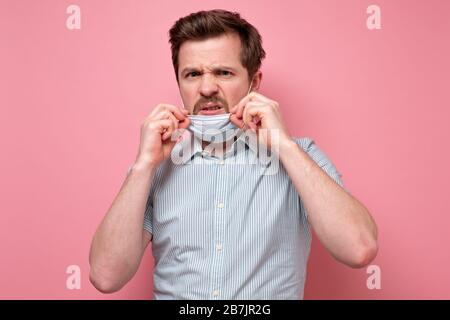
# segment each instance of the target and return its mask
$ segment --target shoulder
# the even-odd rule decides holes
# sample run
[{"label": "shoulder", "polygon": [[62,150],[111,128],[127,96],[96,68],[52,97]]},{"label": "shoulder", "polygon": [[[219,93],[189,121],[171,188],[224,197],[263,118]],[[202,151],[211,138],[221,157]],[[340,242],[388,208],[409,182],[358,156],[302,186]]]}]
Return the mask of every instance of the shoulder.
[{"label": "shoulder", "polygon": [[339,184],[343,187],[342,175],[331,160],[329,156],[318,146],[313,138],[309,137],[291,137],[316,163],[320,167],[329,175]]},{"label": "shoulder", "polygon": [[323,167],[328,164],[332,164],[330,160],[323,150],[318,146],[313,138],[309,137],[290,137],[300,146],[319,166]]}]

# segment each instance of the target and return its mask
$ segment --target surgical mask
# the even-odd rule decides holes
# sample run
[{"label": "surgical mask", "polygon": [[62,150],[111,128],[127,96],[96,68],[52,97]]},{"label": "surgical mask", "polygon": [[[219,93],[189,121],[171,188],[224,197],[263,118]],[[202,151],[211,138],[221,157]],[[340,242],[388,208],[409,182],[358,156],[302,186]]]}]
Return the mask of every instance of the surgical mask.
[{"label": "surgical mask", "polygon": [[227,141],[231,139],[237,135],[239,128],[234,125],[230,120],[230,113],[225,114],[207,116],[209,115],[194,115],[188,116],[190,119],[190,124],[188,128],[197,137],[205,141],[218,143]]},{"label": "surgical mask", "polygon": [[[212,115],[189,115],[190,123],[188,129],[197,137],[204,141],[218,143],[225,142],[233,138],[238,134],[241,129],[236,126],[231,122],[230,118],[231,114],[227,113],[226,114]],[[251,84],[246,95],[248,95],[251,90]]]}]

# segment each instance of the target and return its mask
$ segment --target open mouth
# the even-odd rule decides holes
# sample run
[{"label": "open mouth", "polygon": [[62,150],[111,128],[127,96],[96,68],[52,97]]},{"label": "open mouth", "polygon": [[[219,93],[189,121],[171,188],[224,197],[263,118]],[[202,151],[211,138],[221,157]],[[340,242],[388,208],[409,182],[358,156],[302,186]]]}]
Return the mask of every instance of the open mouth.
[{"label": "open mouth", "polygon": [[228,109],[227,106],[226,102],[219,99],[213,99],[215,100],[206,101],[202,101],[202,102],[196,109],[198,110],[196,114],[203,115],[217,115],[226,113]]},{"label": "open mouth", "polygon": [[209,115],[215,115],[224,113],[224,109],[225,110],[223,105],[217,102],[209,102],[203,105],[202,105],[198,114]]},{"label": "open mouth", "polygon": [[216,102],[208,102],[201,107],[201,111],[211,111],[218,110],[222,108],[222,106]]},{"label": "open mouth", "polygon": [[205,107],[201,109],[204,110],[211,111],[215,110],[218,110],[222,108],[221,106],[213,106],[211,107]]}]

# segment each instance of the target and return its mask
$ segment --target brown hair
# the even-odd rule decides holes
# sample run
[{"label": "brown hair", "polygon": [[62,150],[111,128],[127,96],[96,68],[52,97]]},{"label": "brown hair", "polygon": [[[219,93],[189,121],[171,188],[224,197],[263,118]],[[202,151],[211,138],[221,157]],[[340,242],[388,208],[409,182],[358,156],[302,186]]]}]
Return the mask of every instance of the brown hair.
[{"label": "brown hair", "polygon": [[208,38],[219,36],[229,32],[233,32],[239,35],[241,42],[241,47],[240,58],[242,65],[248,70],[249,79],[251,79],[261,66],[261,62],[265,57],[265,52],[262,46],[262,39],[257,29],[245,20],[241,18],[239,13],[226,11],[226,10],[217,9],[208,11],[200,11],[181,18],[175,22],[169,32],[172,55],[172,59],[177,81],[178,83],[178,71],[179,65],[178,60],[179,50],[183,42],[190,40],[204,40]]}]

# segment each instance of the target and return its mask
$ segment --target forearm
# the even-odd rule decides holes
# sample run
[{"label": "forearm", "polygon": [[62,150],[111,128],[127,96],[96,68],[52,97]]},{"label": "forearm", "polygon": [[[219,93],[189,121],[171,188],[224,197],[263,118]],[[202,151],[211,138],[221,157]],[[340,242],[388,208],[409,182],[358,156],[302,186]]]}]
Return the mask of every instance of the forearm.
[{"label": "forearm", "polygon": [[119,192],[96,232],[92,242],[89,260],[91,266],[90,279],[99,290],[106,288],[102,291],[115,291],[121,288],[136,272],[142,257],[143,249],[143,228],[144,214],[150,188],[154,175],[155,171],[154,167],[141,164],[136,164],[125,180]]},{"label": "forearm", "polygon": [[361,267],[367,264],[375,257],[377,249],[377,229],[376,225],[367,209],[356,199],[338,184],[303,151],[292,139],[287,139],[280,144],[280,160],[292,180],[308,214],[308,219],[319,239],[331,254],[338,260],[352,267]]}]

